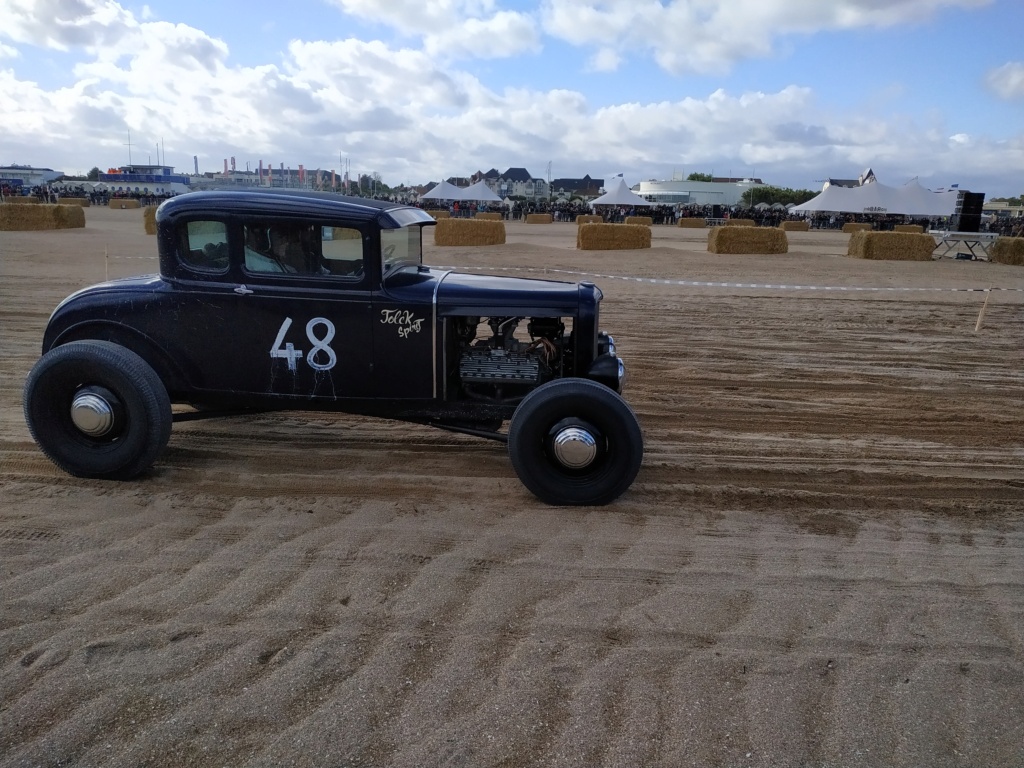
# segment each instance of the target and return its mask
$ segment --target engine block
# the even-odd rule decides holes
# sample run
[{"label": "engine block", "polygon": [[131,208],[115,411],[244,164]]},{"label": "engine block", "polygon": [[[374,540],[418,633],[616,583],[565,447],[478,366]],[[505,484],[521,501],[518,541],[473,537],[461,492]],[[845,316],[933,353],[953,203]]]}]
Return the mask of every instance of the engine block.
[{"label": "engine block", "polygon": [[466,383],[495,384],[535,384],[539,382],[540,374],[540,363],[536,356],[492,348],[472,348],[463,351],[460,361],[460,376],[462,381]]}]

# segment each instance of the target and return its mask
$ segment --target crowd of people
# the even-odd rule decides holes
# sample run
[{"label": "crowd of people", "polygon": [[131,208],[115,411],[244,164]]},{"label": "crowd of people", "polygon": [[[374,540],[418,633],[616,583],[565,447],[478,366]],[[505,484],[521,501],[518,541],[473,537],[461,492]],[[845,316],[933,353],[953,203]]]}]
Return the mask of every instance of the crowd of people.
[{"label": "crowd of people", "polygon": [[[500,202],[414,200],[376,194],[373,198],[418,206],[427,210],[447,210],[452,217],[472,218],[478,213],[500,213],[505,220],[523,220],[529,214],[550,213],[555,221],[574,222],[581,215],[601,215],[607,223],[622,223],[628,216],[649,216],[655,225],[674,225],[682,218],[700,218],[713,224],[721,223],[730,218],[753,220],[757,226],[778,227],[782,222],[809,220],[811,229],[839,230],[848,222],[871,223],[876,231],[891,231],[896,225],[913,224],[922,226],[924,230],[950,228],[948,219],[932,219],[891,214],[815,213],[806,216],[792,213],[784,209],[766,209],[704,205],[593,206],[577,199],[572,201],[513,201],[510,206]],[[111,199],[136,199],[142,206],[158,205],[173,195],[142,192],[87,188],[82,185],[40,185],[29,189],[17,188],[4,183],[0,187],[3,196],[31,195],[43,202],[58,203],[61,197],[87,198],[95,205],[107,205]],[[1012,237],[1024,237],[1024,217],[986,217],[982,219],[981,231]]]},{"label": "crowd of people", "polygon": [[33,197],[42,203],[57,204],[62,198],[89,199],[91,205],[108,205],[111,199],[131,199],[138,200],[141,206],[158,205],[174,195],[170,193],[158,194],[147,192],[113,190],[64,182],[58,185],[50,184],[42,184],[31,187],[14,186],[7,184],[0,185],[0,193],[5,197]]}]

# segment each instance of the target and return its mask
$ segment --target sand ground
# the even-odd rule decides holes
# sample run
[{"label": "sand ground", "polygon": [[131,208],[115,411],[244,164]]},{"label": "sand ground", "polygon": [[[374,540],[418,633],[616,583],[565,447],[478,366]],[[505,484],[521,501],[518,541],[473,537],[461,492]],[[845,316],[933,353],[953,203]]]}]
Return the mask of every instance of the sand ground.
[{"label": "sand ground", "polygon": [[[85,230],[0,234],[0,763],[4,766],[1024,766],[1024,269],[976,261],[868,262],[845,258],[847,235],[790,232],[791,253],[777,257],[708,255],[703,232],[659,226],[650,251],[578,252],[574,224],[508,225],[508,244],[486,249],[427,247],[431,264],[596,281],[605,293],[602,326],[613,333],[631,376],[626,394],[646,433],[646,459],[633,489],[607,508],[544,507],[521,487],[500,444],[398,423],[322,414],[275,414],[176,425],[163,458],[145,478],[127,483],[84,481],[62,474],[36,449],[23,422],[20,393],[51,308],[68,292],[105,278],[156,271],[155,238],[144,236],[141,212],[90,208]],[[984,297],[990,298],[981,330],[974,330]]]}]

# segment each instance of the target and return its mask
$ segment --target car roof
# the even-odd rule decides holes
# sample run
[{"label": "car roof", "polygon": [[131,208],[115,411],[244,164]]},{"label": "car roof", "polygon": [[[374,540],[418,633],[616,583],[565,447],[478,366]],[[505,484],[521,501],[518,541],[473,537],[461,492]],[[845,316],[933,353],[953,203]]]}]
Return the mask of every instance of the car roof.
[{"label": "car roof", "polygon": [[157,222],[200,213],[227,213],[239,215],[255,214],[260,215],[335,217],[376,222],[387,229],[416,222],[435,223],[430,215],[418,208],[394,202],[297,189],[219,189],[212,189],[186,193],[167,200],[158,208]]}]

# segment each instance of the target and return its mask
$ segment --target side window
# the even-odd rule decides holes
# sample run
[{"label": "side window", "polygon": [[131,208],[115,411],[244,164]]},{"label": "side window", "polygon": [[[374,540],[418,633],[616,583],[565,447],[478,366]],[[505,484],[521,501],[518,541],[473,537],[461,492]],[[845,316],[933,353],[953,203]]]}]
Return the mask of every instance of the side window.
[{"label": "side window", "polygon": [[329,274],[346,277],[361,278],[364,271],[363,241],[362,234],[359,230],[353,228],[325,226],[321,228],[321,246],[323,258],[323,266]]},{"label": "side window", "polygon": [[270,274],[313,275],[323,274],[327,271],[322,266],[321,259],[320,226],[283,221],[254,221],[243,224],[245,267],[248,272]]},{"label": "side window", "polygon": [[225,271],[228,266],[228,240],[226,223],[218,221],[189,221],[182,227],[179,257],[182,262],[191,268],[204,271]]}]

